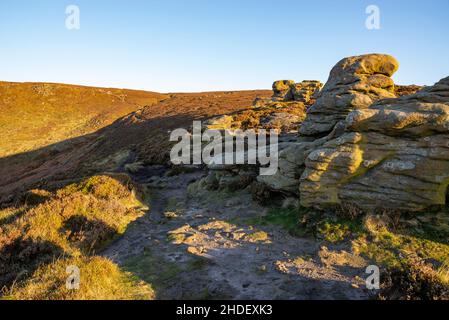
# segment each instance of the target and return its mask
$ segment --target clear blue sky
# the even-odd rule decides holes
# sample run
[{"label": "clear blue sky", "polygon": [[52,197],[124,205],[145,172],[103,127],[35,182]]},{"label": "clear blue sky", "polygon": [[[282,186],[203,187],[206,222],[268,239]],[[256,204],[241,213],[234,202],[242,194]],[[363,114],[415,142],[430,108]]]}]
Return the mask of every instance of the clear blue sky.
[{"label": "clear blue sky", "polygon": [[[400,62],[400,69],[393,79],[400,84],[432,84],[449,74],[449,0],[329,0],[285,1],[261,0],[7,0],[0,0],[0,80],[57,82],[150,90],[168,92],[270,88],[273,81],[279,79],[318,79],[326,82],[331,67],[343,57],[374,52],[393,54]],[[81,13],[81,30],[70,31],[65,28],[65,7],[72,4],[78,5]],[[369,30],[365,28],[366,8],[370,3],[380,7],[381,30]]]}]

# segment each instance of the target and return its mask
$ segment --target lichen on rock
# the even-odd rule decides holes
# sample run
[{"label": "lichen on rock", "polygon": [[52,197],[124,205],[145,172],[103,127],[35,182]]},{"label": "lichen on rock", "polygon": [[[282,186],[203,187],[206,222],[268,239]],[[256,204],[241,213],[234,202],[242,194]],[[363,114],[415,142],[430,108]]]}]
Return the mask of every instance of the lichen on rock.
[{"label": "lichen on rock", "polygon": [[394,88],[394,81],[390,78],[397,70],[399,65],[395,58],[389,55],[381,54],[367,54],[369,55],[356,56],[343,59],[332,69],[328,81],[318,95],[316,103],[307,111],[307,116],[300,129],[301,134],[307,136],[324,136],[330,132],[338,122],[344,120],[349,113],[354,110],[365,109],[377,100],[395,97]]},{"label": "lichen on rock", "polygon": [[355,203],[365,209],[388,208],[412,211],[420,211],[435,205],[444,205],[446,201],[446,194],[449,181],[449,77],[443,79],[433,86],[425,88],[415,94],[393,99],[382,100],[363,110],[355,110],[346,117],[346,131],[341,137],[328,141],[321,147],[309,154],[300,184],[301,203],[306,206],[322,207],[347,202]]}]

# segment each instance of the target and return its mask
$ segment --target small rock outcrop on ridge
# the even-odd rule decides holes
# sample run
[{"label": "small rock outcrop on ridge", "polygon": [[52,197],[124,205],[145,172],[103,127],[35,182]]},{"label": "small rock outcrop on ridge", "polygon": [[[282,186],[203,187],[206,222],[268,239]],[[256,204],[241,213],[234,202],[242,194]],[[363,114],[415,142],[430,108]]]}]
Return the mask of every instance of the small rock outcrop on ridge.
[{"label": "small rock outcrop on ridge", "polygon": [[323,85],[320,81],[312,80],[305,80],[299,83],[295,83],[295,81],[291,80],[280,80],[273,83],[273,93],[272,101],[297,101],[305,103],[309,103],[321,89]]},{"label": "small rock outcrop on ridge", "polygon": [[312,80],[306,80],[296,84],[294,80],[280,80],[273,83],[273,96],[270,98],[257,98],[254,102],[252,107],[246,110],[229,115],[218,116],[207,120],[204,125],[204,129],[224,130],[247,129],[277,129],[281,132],[285,133],[298,131],[299,125],[306,117],[306,110],[312,103],[314,98],[322,86],[321,82]]},{"label": "small rock outcrop on ridge", "polygon": [[272,86],[273,92],[273,100],[276,101],[288,101],[293,100],[292,89],[295,85],[295,81],[291,80],[278,80],[280,81],[275,81]]},{"label": "small rock outcrop on ridge", "polygon": [[319,147],[327,141],[332,139],[344,132],[344,126],[343,121],[351,110],[367,108],[373,102],[386,97],[390,98],[394,97],[394,82],[390,77],[398,68],[398,62],[391,56],[378,54],[372,54],[342,59],[332,70],[328,81],[322,90],[311,90],[311,88],[321,88],[321,83],[317,81],[304,81],[294,87],[295,97],[300,100],[299,93],[303,91],[302,95],[311,98],[315,96],[317,100],[308,110],[305,119],[298,130],[302,136],[298,141],[290,143],[279,152],[279,170],[274,176],[261,176],[257,179],[276,191],[288,193],[299,194],[299,180],[305,168],[305,161],[310,152]]},{"label": "small rock outcrop on ridge", "polygon": [[320,91],[323,86],[323,85],[320,81],[312,80],[305,80],[300,83],[295,84],[292,88],[292,92],[293,100],[306,103],[310,103],[312,100],[316,98],[316,96]]}]

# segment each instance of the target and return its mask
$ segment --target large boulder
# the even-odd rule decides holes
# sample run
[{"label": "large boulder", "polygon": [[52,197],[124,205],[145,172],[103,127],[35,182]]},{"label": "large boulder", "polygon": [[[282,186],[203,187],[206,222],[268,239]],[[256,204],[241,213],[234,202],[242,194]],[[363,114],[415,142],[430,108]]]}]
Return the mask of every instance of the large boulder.
[{"label": "large boulder", "polygon": [[[418,211],[437,205],[443,205],[446,201],[446,194],[449,183],[449,76],[433,86],[425,88],[415,94],[377,102],[366,109],[359,109],[350,113],[345,120],[346,132],[337,138],[328,141],[308,154],[300,183],[300,192],[301,202],[304,206],[322,208],[340,204],[351,203],[368,210],[382,208]],[[380,62],[376,65],[365,66],[363,70],[379,70],[390,76],[397,66],[392,59],[385,59],[391,63]],[[386,61],[379,58],[374,61]]]},{"label": "large boulder", "polygon": [[299,195],[299,180],[305,168],[305,160],[308,154],[314,149],[314,142],[308,142],[298,143],[292,142],[290,143],[285,143],[280,145],[278,168],[278,171],[273,175],[258,176],[257,179],[260,183],[264,183],[266,185],[272,190],[282,193]]},{"label": "large boulder", "polygon": [[378,100],[388,98],[394,98],[394,82],[390,77],[398,70],[398,63],[396,59],[390,55],[380,54],[369,54],[360,56],[346,58],[340,61],[331,71],[328,81],[318,95],[316,103],[307,111],[307,117],[300,128],[300,134],[307,136],[324,136],[331,132],[335,125],[340,121],[344,120],[349,113],[354,110],[365,109]]}]

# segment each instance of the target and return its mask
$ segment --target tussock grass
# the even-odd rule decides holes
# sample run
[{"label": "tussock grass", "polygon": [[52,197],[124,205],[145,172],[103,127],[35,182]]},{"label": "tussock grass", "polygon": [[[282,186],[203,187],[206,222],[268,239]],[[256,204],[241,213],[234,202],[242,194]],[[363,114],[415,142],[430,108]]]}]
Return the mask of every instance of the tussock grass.
[{"label": "tussock grass", "polygon": [[[44,265],[34,272],[33,276],[24,283],[5,292],[5,299],[36,300],[142,300],[153,299],[155,295],[154,291],[151,286],[140,280],[128,272],[124,272],[116,265],[112,262],[102,257],[95,256],[91,257],[83,257],[73,258],[61,258],[47,265]],[[79,290],[71,290],[66,287],[66,283],[68,275],[67,270],[67,266],[77,266],[80,270],[80,286]]]},{"label": "tussock grass", "polygon": [[[139,298],[141,293],[152,291],[143,287],[138,282],[111,262],[103,258],[95,256],[96,251],[124,232],[129,224],[142,215],[142,204],[138,201],[130,184],[109,176],[95,176],[66,187],[51,194],[43,203],[33,206],[26,204],[20,208],[8,208],[0,211],[0,248],[0,287],[3,287],[3,296],[12,299],[114,299]],[[83,284],[79,290],[67,292],[65,285],[67,275],[65,271],[68,265],[77,265],[81,270]],[[130,290],[136,284],[136,291]],[[151,298],[151,293],[145,296]]]},{"label": "tussock grass", "polygon": [[[306,106],[304,104],[296,102],[272,102],[266,106],[248,109],[237,113],[233,115],[233,121],[238,124],[237,129],[245,130],[258,128],[262,125],[261,120],[266,117],[267,117],[276,112],[281,112],[288,113],[295,116],[299,116],[299,121],[303,121],[305,117]],[[279,123],[279,126],[269,127],[265,127],[265,129],[277,129],[281,130],[282,128]]]},{"label": "tussock grass", "polygon": [[[390,216],[367,216],[364,221],[364,233],[357,239],[352,242],[353,250],[368,258],[384,268],[384,282],[383,289],[380,295],[380,299],[449,299],[449,248],[447,228],[441,228],[440,223],[435,220],[432,222],[433,213],[428,213],[423,216],[425,223],[416,222],[413,227],[404,221],[392,223]],[[442,230],[440,234],[435,233],[435,229]],[[434,230],[428,233],[424,230]]]}]

